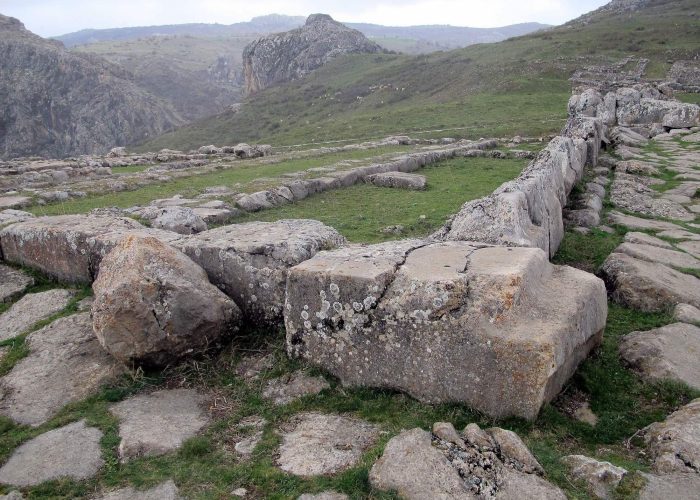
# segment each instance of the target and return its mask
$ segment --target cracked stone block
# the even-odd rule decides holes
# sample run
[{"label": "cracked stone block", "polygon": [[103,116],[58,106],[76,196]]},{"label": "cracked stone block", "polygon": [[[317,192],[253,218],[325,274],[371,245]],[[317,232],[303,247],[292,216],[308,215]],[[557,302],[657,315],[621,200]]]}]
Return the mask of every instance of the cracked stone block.
[{"label": "cracked stone block", "polygon": [[58,319],[47,326],[28,335],[26,341],[30,351],[28,356],[20,360],[9,373],[0,379],[0,383],[4,396],[0,402],[0,413],[21,424],[38,426],[50,419],[66,404],[80,400],[94,393],[104,384],[113,380],[124,371],[123,367],[103,350],[94,334],[89,312]]},{"label": "cracked stone block", "polygon": [[104,463],[101,454],[100,441],[103,435],[99,429],[87,426],[84,420],[49,431],[28,441],[17,448],[0,470],[0,482],[20,487],[33,486],[46,481],[67,478],[78,480],[88,479],[96,474]]},{"label": "cracked stone block", "polygon": [[367,176],[366,181],[373,185],[381,187],[396,188],[414,190],[425,190],[427,182],[426,177],[422,175],[400,172],[386,172]]},{"label": "cracked stone block", "polygon": [[34,284],[34,279],[22,271],[10,267],[0,263],[0,303],[9,302],[22,293],[28,288]]},{"label": "cracked stone block", "polygon": [[65,309],[73,296],[73,291],[62,289],[54,289],[33,294],[28,294],[14,304],[4,313],[0,317],[0,340],[6,340],[17,336],[25,332],[38,322],[47,319]]},{"label": "cracked stone block", "polygon": [[110,410],[119,420],[119,433],[121,440],[119,447],[119,456],[124,461],[136,457],[162,455],[181,447],[184,442],[195,435],[209,423],[209,418],[202,407],[208,397],[190,389],[159,390],[153,393],[139,395],[113,405]]},{"label": "cracked stone block", "polygon": [[200,233],[184,239],[175,245],[208,273],[210,281],[235,300],[248,319],[258,324],[278,324],[281,320],[288,269],[312,257],[319,251],[335,248],[345,243],[345,239],[335,230],[317,221],[311,220],[283,220],[275,222],[252,222],[221,227]]},{"label": "cracked stone block", "polygon": [[288,354],[303,358],[337,376],[345,385],[400,389],[425,402],[463,402],[497,419],[512,415],[534,419],[542,405],[556,396],[578,365],[601,340],[607,314],[607,300],[603,282],[591,274],[567,267],[552,266],[542,250],[531,248],[505,248],[465,242],[434,243],[410,240],[367,246],[352,246],[320,254],[290,270],[285,315]]},{"label": "cracked stone block", "polygon": [[182,237],[176,233],[146,227],[132,219],[120,217],[75,215],[64,215],[38,218],[15,224],[0,230],[0,249],[4,259],[8,262],[36,269],[62,282],[70,283],[91,284],[97,275],[100,261],[126,234],[138,234],[144,236],[153,236],[167,243]]},{"label": "cracked stone block", "polygon": [[308,477],[338,473],[357,464],[366,450],[375,444],[379,436],[379,428],[367,422],[350,417],[317,413],[302,413],[293,417],[282,430],[282,442],[278,451],[277,464],[281,470],[302,477]]}]

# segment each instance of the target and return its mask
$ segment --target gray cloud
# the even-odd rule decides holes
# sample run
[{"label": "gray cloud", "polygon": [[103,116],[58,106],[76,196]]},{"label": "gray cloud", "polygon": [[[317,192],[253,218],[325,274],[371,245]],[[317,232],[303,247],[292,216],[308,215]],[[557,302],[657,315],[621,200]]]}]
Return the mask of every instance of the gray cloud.
[{"label": "gray cloud", "polygon": [[338,1],[300,0],[293,2],[278,0],[201,0],[197,1],[173,0],[1,0],[0,13],[18,18],[31,30],[43,36],[53,36],[87,28],[105,28],[197,22],[229,24],[249,20],[254,16],[276,13],[294,15],[305,15],[318,12],[328,13],[338,20],[349,22],[365,22],[397,26],[424,24],[448,24],[461,26],[490,27],[534,21],[558,25],[604,4],[608,0],[532,0],[524,1],[500,0],[369,0]]}]

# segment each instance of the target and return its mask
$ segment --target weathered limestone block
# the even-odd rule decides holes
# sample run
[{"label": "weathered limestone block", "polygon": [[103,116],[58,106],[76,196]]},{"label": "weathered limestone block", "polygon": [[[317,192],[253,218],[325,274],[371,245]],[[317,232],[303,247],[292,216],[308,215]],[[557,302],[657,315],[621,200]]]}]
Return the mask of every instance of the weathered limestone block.
[{"label": "weathered limestone block", "polygon": [[661,123],[664,127],[673,129],[694,127],[700,125],[700,106],[694,104],[682,103],[678,101],[641,98],[637,101],[632,101],[621,106],[618,100],[617,116],[619,124],[625,126],[632,126],[642,124],[646,124]]},{"label": "weathered limestone block", "polygon": [[153,487],[145,490],[138,490],[132,487],[123,488],[106,493],[96,500],[182,500],[183,497],[179,494],[179,491],[174,481],[170,480]]},{"label": "weathered limestone block", "polygon": [[563,457],[562,461],[570,468],[573,479],[584,481],[590,493],[597,498],[606,499],[610,497],[612,491],[616,488],[627,473],[625,469],[615,466],[608,462],[602,462],[583,455],[570,455]]},{"label": "weathered limestone block", "polygon": [[9,302],[22,293],[29,287],[34,284],[34,280],[32,277],[20,270],[12,268],[3,264],[0,264],[0,303]]},{"label": "weathered limestone block", "polygon": [[263,324],[278,324],[281,320],[288,269],[314,256],[318,251],[335,248],[345,243],[345,239],[337,231],[317,221],[309,220],[283,220],[272,223],[257,222],[232,225],[209,230],[179,241],[175,245],[208,273],[209,280],[234,299],[248,319]]},{"label": "weathered limestone block", "polygon": [[645,379],[655,381],[669,379],[681,381],[694,388],[700,390],[700,333],[700,327],[685,323],[676,323],[647,331],[633,332],[625,336],[620,343],[620,356]]},{"label": "weathered limestone block", "polygon": [[385,173],[371,175],[366,177],[367,182],[374,185],[382,187],[397,188],[413,190],[424,190],[427,184],[426,177],[422,175],[413,174],[401,172],[389,172]]},{"label": "weathered limestone block", "polygon": [[650,262],[654,262],[682,269],[700,269],[700,260],[686,253],[671,249],[661,248],[657,246],[625,242],[616,248],[616,252],[622,253],[632,257]]},{"label": "weathered limestone block", "polygon": [[129,218],[102,216],[67,215],[61,216],[43,217],[12,225],[0,230],[0,247],[3,257],[6,261],[36,269],[62,282],[89,284],[95,279],[102,259],[126,234],[151,235],[165,242],[170,242],[182,237],[176,233],[146,227]]},{"label": "weathered limestone block", "polygon": [[644,311],[661,311],[670,309],[683,302],[700,308],[700,280],[694,276],[680,272],[662,264],[644,261],[622,253],[613,252],[608,257],[601,268],[601,274],[611,292],[612,299],[622,305]]},{"label": "weathered limestone block", "polygon": [[642,435],[649,449],[653,461],[653,470],[663,474],[670,474],[678,472],[697,474],[700,469],[700,399],[696,399],[672,414],[665,421],[652,424],[644,429]]},{"label": "weathered limestone block", "polygon": [[439,239],[457,241],[479,241],[510,246],[525,246],[541,248],[551,256],[555,254],[563,238],[564,232],[562,209],[566,204],[568,194],[575,183],[580,180],[587,155],[582,149],[582,142],[563,137],[556,137],[547,147],[521,174],[516,180],[505,183],[492,194],[484,198],[466,203],[447,225],[435,235]]},{"label": "weathered limestone block", "polygon": [[93,285],[95,299],[92,308],[94,332],[104,349],[124,363],[143,363],[156,366],[163,366],[188,354],[202,350],[238,329],[241,312],[233,301],[208,281],[206,273],[184,254],[152,237],[139,237],[131,235],[123,239],[102,261],[100,272]]},{"label": "weathered limestone block", "polygon": [[201,217],[195,213],[194,209],[187,207],[167,207],[158,210],[156,217],[152,221],[153,227],[175,232],[179,234],[191,234],[198,233],[207,229],[207,225]]},{"label": "weathered limestone block", "polygon": [[431,243],[409,240],[369,246],[353,246],[321,254],[293,268],[289,273],[285,319],[288,354],[304,358],[338,376],[344,384],[400,389],[425,402],[461,401],[496,418],[514,415],[533,419],[543,404],[552,399],[588,352],[600,342],[607,313],[606,294],[602,281],[586,272],[550,265],[546,254],[538,249],[493,247],[465,242]]}]

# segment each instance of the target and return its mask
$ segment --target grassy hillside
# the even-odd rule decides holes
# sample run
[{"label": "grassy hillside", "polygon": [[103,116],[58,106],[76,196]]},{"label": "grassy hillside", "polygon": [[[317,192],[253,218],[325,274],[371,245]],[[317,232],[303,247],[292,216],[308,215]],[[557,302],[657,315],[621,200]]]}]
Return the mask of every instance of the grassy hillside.
[{"label": "grassy hillside", "polygon": [[156,150],[164,147],[187,148],[209,143],[224,144],[246,141],[289,145],[338,140],[371,138],[398,132],[441,136],[470,137],[509,134],[537,135],[558,130],[565,119],[565,104],[570,94],[569,76],[584,65],[611,63],[630,55],[650,58],[647,77],[662,78],[673,61],[698,56],[700,44],[700,9],[696,0],[652,0],[646,7],[633,13],[596,13],[560,27],[494,44],[477,45],[453,51],[413,57],[400,55],[356,56],[336,60],[303,80],[269,89],[250,98],[237,113],[227,112],[180,129],[146,143],[141,149]]}]

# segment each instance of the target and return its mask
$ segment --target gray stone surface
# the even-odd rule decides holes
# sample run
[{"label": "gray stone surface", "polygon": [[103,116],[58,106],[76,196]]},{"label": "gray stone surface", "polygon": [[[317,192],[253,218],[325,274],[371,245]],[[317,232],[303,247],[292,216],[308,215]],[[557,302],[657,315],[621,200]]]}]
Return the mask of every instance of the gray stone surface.
[{"label": "gray stone surface", "polygon": [[623,337],[619,347],[621,356],[628,364],[644,378],[648,380],[659,380],[670,379],[683,382],[700,391],[700,327],[685,323],[676,323],[659,328],[642,332],[633,332]]},{"label": "gray stone surface", "polygon": [[42,482],[62,478],[69,478],[77,480],[87,479],[95,475],[103,465],[100,444],[102,433],[99,429],[87,426],[83,420],[42,434],[26,442],[17,448],[0,470],[0,482],[22,487],[38,485]]},{"label": "gray stone surface", "polygon": [[582,481],[587,485],[589,493],[598,498],[605,499],[610,498],[613,490],[618,486],[620,482],[627,473],[625,469],[615,466],[608,462],[602,462],[583,455],[570,455],[562,458],[562,462],[570,468],[571,475],[573,479]]},{"label": "gray stone surface", "polygon": [[654,471],[663,474],[669,474],[678,472],[698,474],[700,470],[700,399],[696,399],[672,414],[665,421],[652,424],[643,430],[642,435],[652,459]]},{"label": "gray stone surface", "polygon": [[331,387],[324,378],[319,376],[314,377],[307,375],[300,371],[298,371],[269,381],[263,392],[263,397],[272,400],[275,405],[284,405],[302,397],[309,395],[315,395],[326,389]]},{"label": "gray stone surface", "polygon": [[536,473],[541,474],[545,473],[542,467],[516,433],[502,428],[491,428],[486,431],[492,438],[498,450],[501,459],[507,465],[511,465],[518,470],[529,474]]},{"label": "gray stone surface", "polygon": [[700,474],[694,473],[682,473],[658,475],[647,474],[641,473],[646,480],[646,484],[640,492],[639,500],[687,500],[697,497],[697,492],[700,491]]},{"label": "gray stone surface", "polygon": [[2,264],[0,264],[0,303],[7,302],[12,300],[23,292],[29,287],[33,285],[34,281],[32,277],[21,271]]},{"label": "gray stone surface", "polygon": [[625,226],[631,229],[642,230],[655,230],[657,231],[678,230],[684,229],[679,225],[668,222],[649,219],[627,215],[617,212],[609,212],[608,217],[610,223]]},{"label": "gray stone surface", "polygon": [[686,253],[645,244],[627,243],[623,243],[614,251],[625,254],[635,258],[651,262],[655,262],[682,269],[700,269],[700,260]]},{"label": "gray stone surface", "polygon": [[314,494],[304,494],[298,497],[297,500],[349,500],[348,495],[339,493],[332,491],[325,491],[320,493]]},{"label": "gray stone surface", "polygon": [[671,309],[679,303],[687,303],[700,308],[700,280],[692,275],[682,273],[662,264],[647,262],[621,253],[613,252],[606,260],[601,268],[601,272],[611,292],[612,299],[625,306],[645,311],[659,311]]},{"label": "gray stone surface", "polygon": [[674,310],[674,319],[679,322],[694,324],[700,326],[700,309],[691,305],[687,304],[678,304]]},{"label": "gray stone surface", "polygon": [[368,246],[353,246],[320,254],[290,271],[285,314],[288,352],[325,368],[347,385],[401,389],[425,402],[462,401],[494,417],[513,415],[534,419],[542,404],[555,396],[578,364],[599,341],[607,313],[606,295],[602,281],[589,274],[566,267],[553,267],[540,249],[491,247],[463,242],[430,243],[409,240]]},{"label": "gray stone surface", "polygon": [[642,245],[646,245],[655,246],[660,248],[672,250],[673,246],[669,243],[665,241],[655,237],[649,235],[645,233],[637,232],[629,232],[625,234],[624,241],[628,243]]},{"label": "gray stone surface", "polygon": [[184,441],[194,436],[209,423],[209,418],[203,407],[207,400],[206,396],[189,389],[159,390],[153,393],[138,395],[114,405],[109,409],[119,420],[119,433],[121,440],[119,447],[120,458],[125,461],[134,457],[162,455],[181,447]]},{"label": "gray stone surface", "polygon": [[[545,499],[566,499],[562,491],[535,474],[521,472],[524,465],[504,455],[500,447],[492,442],[477,426],[471,423],[465,431],[464,440],[446,440],[419,429],[404,431],[388,442],[381,458],[375,463],[370,472],[370,482],[376,489],[397,491],[401,497],[411,500],[435,499],[472,499],[481,498],[514,499],[530,498]],[[482,445],[472,444],[479,433]],[[501,429],[491,429],[497,434],[507,431]]]},{"label": "gray stone surface", "polygon": [[136,489],[132,487],[128,487],[105,493],[104,495],[97,497],[97,500],[181,500],[182,498],[174,481],[170,480],[148,489]]},{"label": "gray stone surface", "polygon": [[366,450],[377,442],[379,434],[379,428],[369,423],[350,417],[316,413],[302,413],[293,417],[282,430],[282,442],[278,451],[277,464],[281,470],[298,476],[307,477],[337,473],[357,464]]},{"label": "gray stone surface", "polygon": [[681,242],[677,244],[677,248],[678,248],[697,258],[700,258],[700,240],[696,240],[694,241],[687,241]]},{"label": "gray stone surface", "polygon": [[6,340],[17,336],[25,332],[38,322],[44,320],[65,309],[73,296],[73,291],[62,289],[53,289],[48,291],[31,294],[27,294],[14,304],[4,313],[0,317],[0,340]]},{"label": "gray stone surface", "polygon": [[201,232],[207,230],[207,225],[201,217],[194,212],[192,208],[186,207],[168,207],[157,210],[158,212],[151,222],[153,227],[175,232],[179,234],[187,235]]},{"label": "gray stone surface", "polygon": [[181,237],[176,233],[145,227],[132,219],[106,216],[65,215],[67,216],[43,217],[12,225],[0,230],[0,249],[6,261],[39,270],[61,282],[90,284],[96,277],[101,259],[127,234],[151,235],[165,242],[170,242]]},{"label": "gray stone surface", "polygon": [[386,172],[384,173],[374,174],[366,177],[366,181],[371,184],[381,187],[396,188],[414,190],[425,190],[427,183],[426,177],[422,175],[402,172]]},{"label": "gray stone surface", "polygon": [[22,424],[36,426],[45,422],[54,415],[66,404],[80,400],[96,392],[100,386],[110,381],[123,372],[123,367],[102,349],[94,335],[89,312],[58,319],[49,325],[29,335],[26,341],[30,351],[28,356],[19,361],[7,375],[0,379],[3,395],[0,405],[0,413]]},{"label": "gray stone surface", "polygon": [[664,237],[677,240],[681,240],[700,241],[700,234],[690,232],[681,228],[676,229],[663,231],[657,234],[657,236]]},{"label": "gray stone surface", "polygon": [[205,272],[184,254],[152,237],[126,236],[102,261],[99,274],[93,285],[95,299],[92,307],[93,325],[96,336],[105,350],[124,363],[132,363],[163,366],[193,353],[200,352],[237,331],[240,326],[241,312],[234,302],[209,281]]},{"label": "gray stone surface", "polygon": [[252,454],[263,436],[263,429],[267,422],[264,418],[255,416],[244,419],[235,426],[243,432],[249,432],[245,437],[239,439],[234,446],[234,448],[237,454],[244,458],[249,458]]},{"label": "gray stone surface", "polygon": [[216,228],[184,239],[176,245],[207,272],[210,280],[234,300],[249,320],[262,324],[276,324],[280,322],[285,299],[285,291],[288,269],[312,257],[319,251],[334,248],[345,243],[345,239],[335,230],[317,221],[309,220],[282,220],[273,223],[261,222],[244,223]]}]

